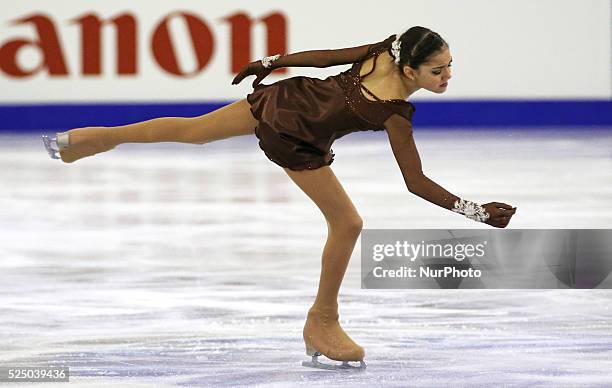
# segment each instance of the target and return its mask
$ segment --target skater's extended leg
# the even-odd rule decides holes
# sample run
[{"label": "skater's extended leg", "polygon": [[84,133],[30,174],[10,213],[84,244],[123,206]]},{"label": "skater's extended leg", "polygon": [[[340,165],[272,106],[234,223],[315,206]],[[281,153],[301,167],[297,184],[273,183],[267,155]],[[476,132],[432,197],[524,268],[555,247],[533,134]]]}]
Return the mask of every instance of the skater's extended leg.
[{"label": "skater's extended leg", "polygon": [[284,169],[290,177],[320,209],[326,219],[328,228],[328,235],[322,256],[322,263],[319,286],[315,302],[309,312],[308,317],[304,330],[304,338],[309,353],[316,351],[320,352],[332,359],[345,361],[358,361],[364,358],[364,350],[350,339],[338,324],[338,311],[337,299],[339,290],[354,247],[362,228],[362,220],[347,194],[329,166],[325,166],[314,170],[293,171],[289,169]]},{"label": "skater's extended leg", "polygon": [[124,126],[111,127],[112,138],[116,144],[129,143],[176,142],[202,144],[213,141],[236,136],[253,134],[257,122],[250,111],[250,106],[246,99],[243,99],[201,116],[191,118],[179,117],[164,117]]},{"label": "skater's extended leg", "polygon": [[252,134],[257,123],[250,110],[250,106],[245,98],[202,116],[190,118],[184,117],[162,117],[128,125],[113,127],[91,127],[79,128],[68,131],[69,145],[64,149],[60,149],[60,155],[63,161],[70,163],[86,156],[110,150],[120,144],[129,143],[176,142],[202,144],[235,136]]}]

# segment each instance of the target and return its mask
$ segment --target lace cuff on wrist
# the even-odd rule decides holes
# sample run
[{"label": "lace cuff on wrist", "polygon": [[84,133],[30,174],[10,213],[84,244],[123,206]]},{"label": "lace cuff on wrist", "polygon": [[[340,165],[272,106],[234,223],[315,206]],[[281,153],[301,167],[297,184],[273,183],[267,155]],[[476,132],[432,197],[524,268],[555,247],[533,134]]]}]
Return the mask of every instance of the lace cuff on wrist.
[{"label": "lace cuff on wrist", "polygon": [[273,62],[277,61],[281,56],[280,54],[275,54],[277,55],[269,56],[265,57],[262,59],[261,60],[263,67],[268,69],[271,68]]},{"label": "lace cuff on wrist", "polygon": [[454,204],[452,211],[457,213],[462,214],[468,218],[478,222],[483,222],[487,220],[490,216],[483,206],[473,202],[461,199],[458,199]]}]

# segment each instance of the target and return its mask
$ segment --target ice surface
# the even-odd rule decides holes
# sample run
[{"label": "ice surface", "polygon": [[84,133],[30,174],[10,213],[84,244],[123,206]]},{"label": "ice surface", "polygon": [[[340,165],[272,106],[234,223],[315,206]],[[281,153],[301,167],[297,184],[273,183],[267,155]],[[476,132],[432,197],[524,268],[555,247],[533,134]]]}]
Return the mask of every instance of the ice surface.
[{"label": "ice surface", "polygon": [[[71,386],[137,387],[142,386],[381,386],[596,386],[612,386],[612,292],[605,290],[360,290],[358,242],[340,293],[340,319],[346,331],[366,349],[367,371],[358,373],[316,370],[300,366],[306,357],[301,335],[306,313],[315,295],[327,225],[316,207],[258,147],[254,137],[241,137],[206,145],[164,144],[122,145],[113,151],[67,165],[49,158],[38,136],[0,137],[0,366],[70,366]],[[519,207],[510,228],[609,228],[612,223],[612,131],[545,131],[415,131],[415,137],[426,175],[450,191],[475,202],[501,201]],[[334,143],[336,158],[332,167],[363,217],[366,228],[486,228],[408,193],[383,132],[348,135]]]}]

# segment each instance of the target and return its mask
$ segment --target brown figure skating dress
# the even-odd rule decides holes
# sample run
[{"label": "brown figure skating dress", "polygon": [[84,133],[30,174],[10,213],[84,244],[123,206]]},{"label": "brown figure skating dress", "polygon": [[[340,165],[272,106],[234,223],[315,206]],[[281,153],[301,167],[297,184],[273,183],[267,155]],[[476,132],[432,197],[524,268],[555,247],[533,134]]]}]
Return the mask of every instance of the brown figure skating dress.
[{"label": "brown figure skating dress", "polygon": [[[259,141],[259,145],[269,159],[280,166],[294,170],[315,169],[332,163],[334,156],[331,146],[335,140],[351,132],[370,130],[385,130],[383,123],[395,112],[411,121],[415,108],[410,102],[400,99],[380,100],[361,83],[362,79],[373,72],[379,55],[387,50],[391,55],[391,45],[396,36],[393,35],[383,41],[372,45],[363,59],[353,64],[351,68],[337,75],[331,76],[323,80],[315,78],[300,76],[290,78],[267,85],[259,84],[252,93],[246,95],[253,114],[258,121],[255,133]],[[361,64],[369,57],[374,57],[373,70],[360,77]],[[375,101],[366,98],[364,92],[369,94]]]}]

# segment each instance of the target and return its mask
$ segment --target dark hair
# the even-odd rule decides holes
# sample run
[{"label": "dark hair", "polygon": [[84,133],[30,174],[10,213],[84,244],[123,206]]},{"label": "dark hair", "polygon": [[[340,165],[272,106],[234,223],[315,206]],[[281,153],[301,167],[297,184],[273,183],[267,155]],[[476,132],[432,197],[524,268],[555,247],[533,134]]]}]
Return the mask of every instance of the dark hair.
[{"label": "dark hair", "polygon": [[416,70],[422,64],[433,54],[448,46],[447,42],[437,33],[427,28],[419,26],[414,26],[402,34],[400,38],[400,59],[399,64],[400,68],[405,65],[407,65]]}]

